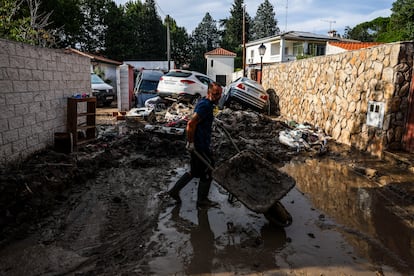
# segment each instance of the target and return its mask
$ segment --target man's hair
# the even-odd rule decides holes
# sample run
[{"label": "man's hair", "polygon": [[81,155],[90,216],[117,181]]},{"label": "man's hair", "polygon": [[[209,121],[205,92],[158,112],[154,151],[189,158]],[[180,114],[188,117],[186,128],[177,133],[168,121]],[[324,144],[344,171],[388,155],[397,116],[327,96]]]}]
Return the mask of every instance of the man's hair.
[{"label": "man's hair", "polygon": [[208,84],[208,90],[212,89],[213,87],[217,86],[221,88],[221,85],[217,82],[212,82]]}]

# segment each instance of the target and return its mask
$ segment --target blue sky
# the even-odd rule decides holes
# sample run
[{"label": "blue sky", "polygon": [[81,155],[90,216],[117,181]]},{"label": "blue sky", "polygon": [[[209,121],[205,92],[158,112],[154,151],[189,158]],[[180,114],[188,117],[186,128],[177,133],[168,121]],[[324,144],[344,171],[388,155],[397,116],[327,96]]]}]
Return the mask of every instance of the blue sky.
[{"label": "blue sky", "polygon": [[[350,26],[351,28],[360,23],[372,20],[380,16],[386,17],[391,14],[392,3],[396,0],[347,0],[343,1],[321,0],[268,0],[273,5],[280,31],[304,31],[322,34],[326,34],[331,28],[336,30],[342,35],[346,26]],[[216,21],[229,17],[234,0],[156,0],[159,14],[163,19],[167,14],[174,18],[179,26],[185,27],[188,33],[192,32],[202,20],[207,11]],[[255,16],[258,6],[264,0],[245,0],[246,10],[251,17]],[[119,4],[125,4],[128,0],[114,0]]]}]

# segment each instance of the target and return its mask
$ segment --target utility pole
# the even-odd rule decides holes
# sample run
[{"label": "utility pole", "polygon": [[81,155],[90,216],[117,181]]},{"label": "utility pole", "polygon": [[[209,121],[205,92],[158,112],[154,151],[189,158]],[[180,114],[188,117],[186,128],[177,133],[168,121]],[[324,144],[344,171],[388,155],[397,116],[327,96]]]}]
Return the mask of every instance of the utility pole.
[{"label": "utility pole", "polygon": [[243,73],[243,77],[246,77],[246,54],[245,37],[245,10],[246,6],[243,2],[243,19],[242,34],[243,32],[242,38],[243,44],[242,49],[243,53],[242,54],[242,63],[243,69],[242,67]]},{"label": "utility pole", "polygon": [[169,15],[166,16],[167,33],[167,54],[168,66],[168,70],[169,72],[171,68],[170,67],[170,61],[171,57],[170,50],[170,34],[169,23],[170,25]]}]

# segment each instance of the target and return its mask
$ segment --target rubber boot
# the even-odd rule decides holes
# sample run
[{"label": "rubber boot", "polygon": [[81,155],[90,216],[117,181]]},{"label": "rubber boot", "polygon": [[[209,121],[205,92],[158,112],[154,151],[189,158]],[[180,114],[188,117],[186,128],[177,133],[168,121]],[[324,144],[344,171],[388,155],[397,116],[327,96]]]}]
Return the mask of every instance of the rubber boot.
[{"label": "rubber boot", "polygon": [[185,187],[187,183],[191,181],[193,177],[192,177],[190,173],[186,172],[180,178],[175,184],[168,192],[169,195],[179,203],[181,202],[180,195],[179,197],[179,192]]},{"label": "rubber boot", "polygon": [[201,208],[206,207],[212,207],[217,206],[217,203],[214,202],[208,199],[208,196],[212,180],[211,178],[209,179],[200,179],[199,183],[198,190],[197,207]]}]

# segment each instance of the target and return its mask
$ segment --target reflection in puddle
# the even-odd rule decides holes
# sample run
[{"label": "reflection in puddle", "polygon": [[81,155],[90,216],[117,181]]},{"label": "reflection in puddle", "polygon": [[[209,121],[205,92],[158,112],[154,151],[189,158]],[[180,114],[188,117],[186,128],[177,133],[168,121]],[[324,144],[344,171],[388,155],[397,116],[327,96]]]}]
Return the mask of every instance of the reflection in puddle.
[{"label": "reflection in puddle", "polygon": [[348,242],[363,256],[379,264],[387,264],[405,271],[414,270],[414,234],[404,222],[399,215],[390,210],[402,202],[398,202],[388,189],[379,187],[376,183],[356,174],[348,167],[328,159],[326,160],[308,160],[304,163],[291,163],[282,169],[294,178],[298,189],[307,194],[311,201],[313,206],[335,220],[337,224],[321,223],[321,227],[339,229],[346,237]]},{"label": "reflection in puddle", "polygon": [[[405,274],[413,269],[412,234],[404,224],[387,209],[387,204],[383,204],[387,197],[375,184],[332,161],[326,160],[311,160],[304,163],[291,163],[281,169],[296,179],[297,185],[281,201],[293,217],[292,226],[285,228],[280,228],[270,225],[263,215],[252,212],[239,203],[229,204],[227,192],[217,185],[212,185],[209,197],[220,204],[220,208],[196,210],[196,179],[189,183],[181,192],[182,204],[178,206],[172,203],[160,216],[159,223],[150,243],[157,246],[157,256],[151,256],[146,273],[157,275],[186,275],[218,273],[222,275],[265,273],[270,274],[288,274],[293,272],[303,275],[373,275],[373,273],[398,275],[396,270]],[[181,175],[184,168],[176,174]],[[172,178],[171,185],[176,181]]]},{"label": "reflection in puddle", "polygon": [[232,205],[227,201],[228,197],[227,192],[216,185],[212,185],[209,197],[220,203],[220,208],[196,209],[196,186],[197,180],[193,180],[181,192],[182,205],[169,206],[161,216],[157,231],[152,239],[163,244],[158,257],[154,258],[149,265],[151,274],[160,275],[171,275],[175,273],[189,275],[230,271],[247,271],[276,269],[275,254],[277,249],[285,247],[286,235],[284,229],[271,226],[263,216],[250,211],[239,203]]}]

